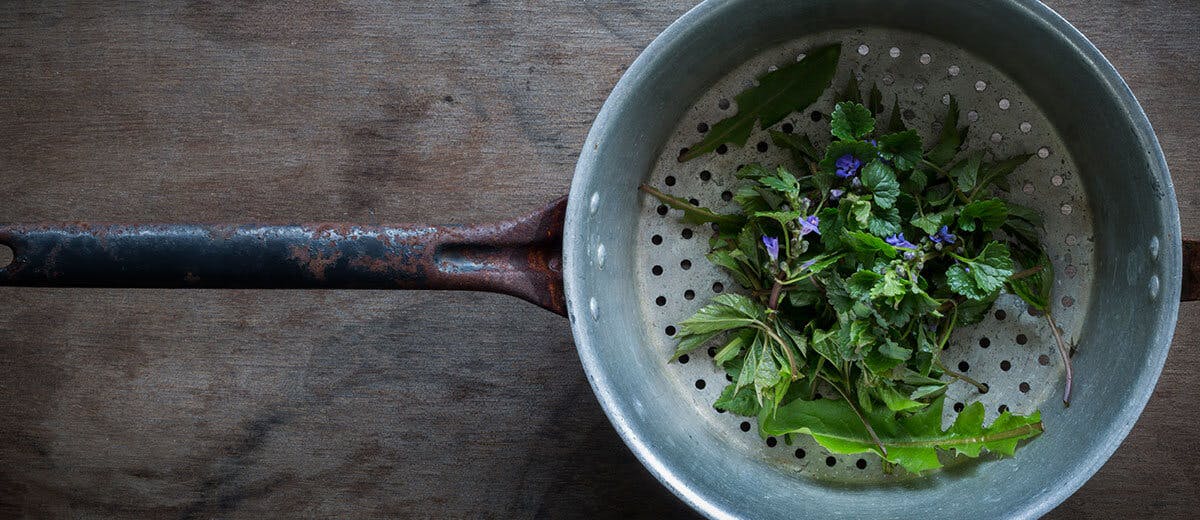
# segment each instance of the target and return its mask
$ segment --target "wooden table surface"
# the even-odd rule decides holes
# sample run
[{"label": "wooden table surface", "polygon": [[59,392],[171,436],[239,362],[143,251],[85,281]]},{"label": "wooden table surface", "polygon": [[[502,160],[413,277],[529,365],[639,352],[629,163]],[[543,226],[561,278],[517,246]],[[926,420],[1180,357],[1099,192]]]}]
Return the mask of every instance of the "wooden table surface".
[{"label": "wooden table surface", "polygon": [[[693,514],[653,479],[624,447],[598,406],[579,366],[567,321],[514,298],[486,294],[382,291],[92,290],[5,288],[0,294],[0,517],[486,517],[691,518]],[[483,222],[522,214],[564,193],[589,124],[622,71],[653,38],[695,0],[359,1],[201,2],[9,2],[0,14],[0,221],[225,221]],[[1147,110],[1173,168],[1186,236],[1200,236],[1200,93],[1200,4],[1189,0],[1055,0],[1048,2],[1089,36],[1123,73]],[[1200,506],[1200,448],[1195,431],[1200,414],[1200,306],[1184,306],[1171,354],[1155,395],[1125,444],[1092,480],[1050,516],[1057,518],[1193,518]]]}]

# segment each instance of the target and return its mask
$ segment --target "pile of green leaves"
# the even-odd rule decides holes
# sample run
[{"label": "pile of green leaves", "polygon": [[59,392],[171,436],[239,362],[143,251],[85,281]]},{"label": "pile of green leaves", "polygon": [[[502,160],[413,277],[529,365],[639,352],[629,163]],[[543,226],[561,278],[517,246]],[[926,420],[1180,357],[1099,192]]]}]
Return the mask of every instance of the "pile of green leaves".
[{"label": "pile of green leaves", "polygon": [[945,367],[940,356],[955,328],[979,322],[1002,291],[1011,291],[1035,308],[1048,313],[1053,270],[1038,241],[1039,215],[994,195],[1008,191],[1008,175],[1029,159],[1028,155],[999,158],[984,150],[964,150],[968,128],[960,125],[958,104],[952,101],[936,141],[926,146],[916,131],[905,128],[897,102],[886,111],[876,87],[863,99],[853,78],[828,121],[832,142],[821,151],[807,135],[770,130],[790,112],[808,107],[828,88],[838,60],[839,46],[812,51],[805,60],[765,75],[757,86],[737,97],[743,111],[723,122],[679,159],[688,161],[721,144],[743,145],[757,120],[776,144],[791,151],[793,162],[787,165],[750,164],[737,170],[736,213],[722,215],[644,185],[643,189],[682,212],[687,223],[717,223],[708,259],[728,272],[743,290],[720,295],[678,326],[676,358],[704,346],[716,346],[714,361],[733,378],[713,406],[721,410],[756,418],[762,436],[809,435],[834,454],[873,453],[914,473],[938,468],[938,449],[976,458],[983,450],[1011,456],[1018,442],[1041,433],[1040,415],[1016,416],[1007,411],[985,428],[982,404],[967,405],[947,431],[940,428],[944,395],[948,382],[959,378],[986,392],[986,387]]}]

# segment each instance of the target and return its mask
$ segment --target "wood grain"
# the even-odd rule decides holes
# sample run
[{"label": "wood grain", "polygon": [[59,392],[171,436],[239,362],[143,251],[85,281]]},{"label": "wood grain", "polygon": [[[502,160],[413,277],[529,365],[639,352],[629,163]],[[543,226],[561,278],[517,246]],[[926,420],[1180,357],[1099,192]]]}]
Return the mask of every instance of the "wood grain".
[{"label": "wood grain", "polygon": [[[578,364],[567,322],[514,298],[462,293],[0,289],[0,497],[0,517],[485,517],[689,518],[695,516],[638,465],[602,415]],[[576,155],[595,113],[625,68],[654,36],[694,3],[687,0],[584,0],[413,2],[12,2],[0,11],[0,184],[6,189],[0,220],[482,222],[523,214],[567,191]],[[1200,98],[1194,87],[1200,72],[1200,6],[1187,0],[1106,1],[1056,0],[1047,2],[1086,33],[1121,70],[1151,117],[1174,171],[1185,235],[1200,234],[1200,147]],[[1200,414],[1200,321],[1194,304],[1184,307],[1170,359],[1154,397],[1128,440],[1096,477],[1050,516],[1057,518],[1191,518],[1199,508],[1200,447],[1192,431]]]}]

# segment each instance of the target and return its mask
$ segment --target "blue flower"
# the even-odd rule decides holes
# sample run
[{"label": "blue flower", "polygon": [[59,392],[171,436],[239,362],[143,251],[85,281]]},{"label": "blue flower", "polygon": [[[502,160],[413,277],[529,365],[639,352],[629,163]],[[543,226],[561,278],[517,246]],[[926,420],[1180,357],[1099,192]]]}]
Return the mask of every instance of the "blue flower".
[{"label": "blue flower", "polygon": [[836,175],[841,178],[848,178],[854,176],[862,165],[862,161],[850,154],[847,154],[837,159],[835,163]]},{"label": "blue flower", "polygon": [[845,193],[844,190],[836,189],[830,189],[830,200],[836,201]]},{"label": "blue flower", "polygon": [[818,261],[820,257],[814,257],[814,258],[801,264],[799,267],[800,272],[807,269],[813,265]]},{"label": "blue flower", "polygon": [[878,147],[878,143],[877,140],[873,139],[869,139],[866,141],[872,145],[872,146],[877,147]]},{"label": "blue flower", "polygon": [[894,247],[912,249],[917,249],[917,246],[906,240],[903,233],[901,233],[896,235],[886,238],[886,242]]},{"label": "blue flower", "polygon": [[779,251],[779,242],[777,238],[763,235],[762,240],[770,257],[773,261],[778,259]]},{"label": "blue flower", "polygon": [[948,231],[948,226],[942,226],[938,233],[929,237],[935,243],[939,243],[955,244],[957,237]]},{"label": "blue flower", "polygon": [[810,216],[798,219],[801,227],[800,235],[803,236],[809,233],[815,233],[820,235],[819,225],[820,221],[819,217],[815,215]]}]

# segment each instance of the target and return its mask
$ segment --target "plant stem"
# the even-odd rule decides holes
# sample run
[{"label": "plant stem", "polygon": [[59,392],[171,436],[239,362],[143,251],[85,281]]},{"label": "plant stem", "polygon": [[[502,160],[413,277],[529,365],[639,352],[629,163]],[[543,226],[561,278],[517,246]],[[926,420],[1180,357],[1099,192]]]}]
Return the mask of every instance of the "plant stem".
[{"label": "plant stem", "polygon": [[783,285],[780,280],[776,279],[772,287],[768,304],[768,308],[772,310],[776,310],[778,306],[780,296]]},{"label": "plant stem", "polygon": [[1065,371],[1065,384],[1063,398],[1064,406],[1069,407],[1073,380],[1073,371],[1069,353],[1060,333],[1055,321],[1049,309],[1047,309],[1045,315],[1055,338],[1057,347],[1064,363]]},{"label": "plant stem", "polygon": [[1015,275],[1010,276],[1009,281],[1013,281],[1018,280],[1032,276],[1040,272],[1044,269],[1044,265],[1038,265],[1014,274]]},{"label": "plant stem", "polygon": [[922,159],[922,164],[927,167],[931,169],[944,176],[948,177],[947,171],[926,159]]},{"label": "plant stem", "polygon": [[887,450],[868,421],[858,409],[854,402],[848,396],[847,392],[843,391],[839,386],[833,383],[823,376],[819,376],[824,380],[838,392],[858,417],[865,427],[868,433],[879,449],[885,458],[887,455]]},{"label": "plant stem", "polygon": [[939,358],[936,362],[939,368],[948,375],[953,378],[958,379],[974,386],[975,386],[980,393],[987,393],[988,389],[986,386],[963,374],[951,370],[944,365]]}]

